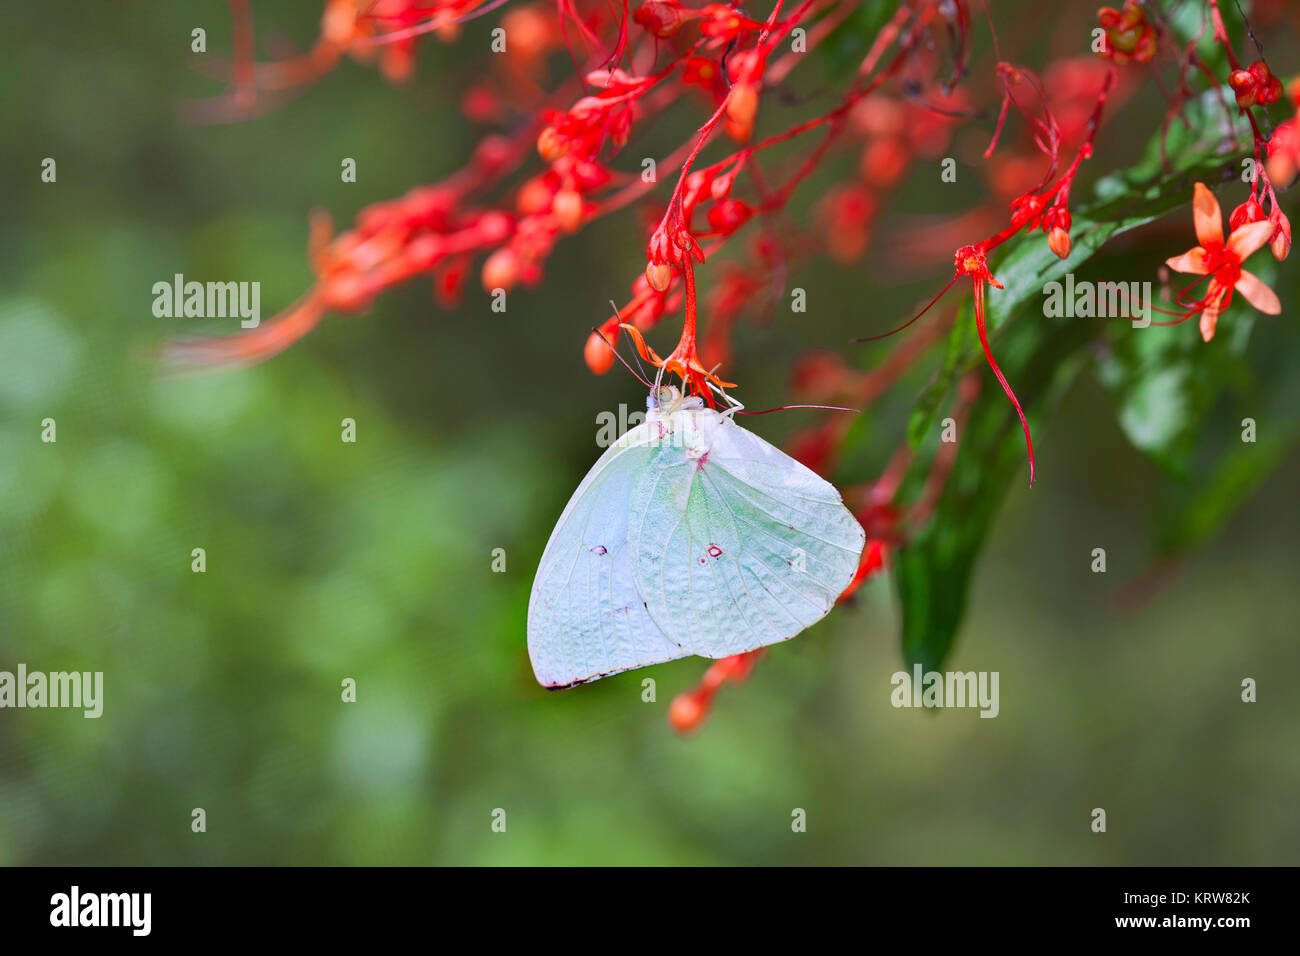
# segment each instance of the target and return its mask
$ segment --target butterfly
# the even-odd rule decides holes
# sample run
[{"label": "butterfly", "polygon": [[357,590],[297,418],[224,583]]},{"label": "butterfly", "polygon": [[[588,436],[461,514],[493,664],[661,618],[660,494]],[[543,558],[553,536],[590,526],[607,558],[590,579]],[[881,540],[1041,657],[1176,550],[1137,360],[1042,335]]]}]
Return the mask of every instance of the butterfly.
[{"label": "butterfly", "polygon": [[734,421],[737,406],[721,412],[671,386],[655,386],[648,397],[646,420],[620,437],[596,462],[570,499],[545,548],[533,583],[528,612],[528,646],[535,677],[546,688],[568,687],[632,669],[694,655],[718,659],[790,639],[825,616],[856,573],[866,534],[830,483]]}]

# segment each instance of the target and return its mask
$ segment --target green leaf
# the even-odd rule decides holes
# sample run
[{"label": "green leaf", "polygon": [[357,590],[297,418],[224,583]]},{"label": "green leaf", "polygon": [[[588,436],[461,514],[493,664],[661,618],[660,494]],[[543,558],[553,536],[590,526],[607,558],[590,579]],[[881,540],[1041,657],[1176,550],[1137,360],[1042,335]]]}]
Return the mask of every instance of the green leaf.
[{"label": "green leaf", "polygon": [[[1153,547],[1157,557],[1166,558],[1184,553],[1207,542],[1300,442],[1300,421],[1294,413],[1300,402],[1300,383],[1293,371],[1300,362],[1300,338],[1270,318],[1257,322],[1249,362],[1241,358],[1242,374],[1235,380],[1224,383],[1213,413],[1198,423],[1199,438],[1185,473],[1164,493],[1153,531]],[[1220,323],[1220,336],[1232,331],[1223,326],[1231,318],[1225,314]]]},{"label": "green leaf", "polygon": [[1292,420],[1284,422],[1280,430],[1252,443],[1245,443],[1224,453],[1215,465],[1196,481],[1187,484],[1173,504],[1165,506],[1156,530],[1157,553],[1163,556],[1182,554],[1206,543],[1241,506],[1295,446],[1300,434],[1300,427]]},{"label": "green leaf", "polygon": [[[1168,133],[1169,168],[1164,167],[1158,130],[1138,164],[1097,184],[1097,200],[1075,212],[1071,256],[1063,262],[1051,252],[1041,233],[1022,234],[1008,242],[990,267],[1005,289],[988,291],[986,321],[993,350],[1033,424],[1084,364],[1084,347],[1102,336],[1135,336],[1131,323],[1045,316],[1041,297],[1046,285],[1082,268],[1110,240],[1191,203],[1193,182],[1216,183],[1237,177],[1236,156],[1221,153],[1225,133],[1212,122],[1193,122],[1190,131],[1177,123]],[[902,652],[908,663],[939,670],[952,647],[963,614],[971,577],[990,524],[1012,481],[1025,465],[1025,450],[1017,416],[989,374],[965,427],[955,467],[926,527],[895,553],[894,570],[902,617]],[[985,361],[969,307],[962,310],[948,339],[940,369],[918,400],[907,427],[907,439],[917,449],[937,433],[936,420],[956,381]],[[1167,377],[1148,380],[1130,395],[1129,424],[1153,447],[1174,447],[1185,432],[1183,420],[1171,411],[1166,422],[1140,412],[1171,396],[1186,400],[1185,378],[1194,370],[1176,367]],[[931,467],[932,455],[919,454],[903,487],[902,500],[914,500]],[[1197,121],[1218,105],[1218,91],[1210,91],[1188,106],[1189,118]],[[1227,502],[1242,483],[1225,476]]]},{"label": "green leaf", "polygon": [[1118,423],[1132,444],[1174,475],[1187,477],[1206,416],[1211,412],[1224,390],[1253,377],[1245,353],[1257,314],[1245,304],[1235,305],[1221,317],[1216,344],[1208,346],[1192,326],[1175,329],[1154,326],[1121,336],[1113,336],[1108,349],[1096,361],[1098,380],[1117,397]]},{"label": "green leaf", "polygon": [[[1024,439],[1018,417],[990,373],[961,432],[957,466],[947,481],[934,513],[921,532],[895,552],[893,569],[902,611],[902,652],[908,665],[920,663],[925,669],[939,669],[951,649],[964,610],[970,578],[987,531],[1008,490],[1026,468]],[[1092,335],[1085,325],[1078,323],[1061,333],[1048,335],[1035,331],[1027,348],[1016,349],[1003,364],[1004,371],[1016,375],[1018,395],[1035,420],[1066,389],[1082,365],[1078,352]],[[915,469],[904,488],[904,497],[917,493],[926,476]]]}]

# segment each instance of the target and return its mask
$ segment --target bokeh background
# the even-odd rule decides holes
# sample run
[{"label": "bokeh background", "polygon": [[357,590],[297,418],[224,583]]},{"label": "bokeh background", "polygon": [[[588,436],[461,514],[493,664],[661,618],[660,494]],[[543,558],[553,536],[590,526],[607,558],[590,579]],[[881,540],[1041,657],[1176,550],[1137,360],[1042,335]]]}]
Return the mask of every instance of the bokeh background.
[{"label": "bokeh background", "polygon": [[[667,703],[701,676],[705,662],[686,660],[553,694],[534,684],[526,653],[525,612],[535,564],[565,501],[595,457],[596,413],[644,401],[631,376],[590,377],[580,359],[586,333],[626,291],[643,261],[643,233],[632,216],[611,217],[559,247],[542,287],[512,294],[503,316],[474,285],[455,312],[435,306],[426,280],[395,290],[364,317],[331,319],[280,358],[233,374],[168,381],[144,356],[165,336],[194,328],[152,315],[152,283],[171,278],[261,281],[264,317],[293,301],[311,280],[304,254],[308,211],[324,207],[345,224],[358,209],[456,169],[479,134],[458,115],[457,93],[480,67],[493,17],[468,24],[459,45],[425,45],[414,82],[399,89],[350,61],[278,112],[230,126],[188,123],[183,102],[220,91],[193,68],[189,31],[202,25],[213,53],[229,51],[229,12],[215,2],[9,5],[0,104],[4,197],[0,228],[0,669],[104,671],[104,716],[90,721],[76,711],[0,711],[0,862],[7,864],[564,864],[597,863],[1294,864],[1300,840],[1300,721],[1296,645],[1300,459],[1293,453],[1221,531],[1156,587],[1149,582],[1151,525],[1168,483],[1120,432],[1110,396],[1085,373],[1038,434],[1039,483],[1012,487],[979,567],[951,668],[1001,672],[1001,715],[892,709],[889,678],[901,665],[891,584],[882,576],[822,624],[769,654],[746,685],[726,687],[702,732],[683,740],[666,726]],[[893,201],[864,269],[818,262],[800,274],[810,312],[739,327],[733,371],[751,408],[786,402],[789,356],[827,347],[866,367],[885,353],[845,343],[893,324],[950,269],[950,249],[911,273],[888,262],[889,230],[913,213],[954,214],[981,194],[976,176],[941,195],[917,176]],[[1139,279],[1191,243],[1190,215],[1181,213],[1123,249]],[[1261,323],[1250,349],[1262,359],[1295,337],[1300,274],[1291,262],[1276,273],[1285,314]],[[318,4],[257,3],[258,29],[306,46],[316,34]],[[930,363],[871,414],[892,444]],[[1119,156],[1151,132],[1140,111],[1118,119],[1110,145]],[[745,423],[775,442],[809,421],[793,411]],[[341,157],[357,158],[358,183],[340,183]],[[1089,573],[1092,548],[1107,548],[1108,573]],[[1259,681],[1259,703],[1240,702],[1242,678]],[[1091,808],[1107,809],[1108,833],[1090,832]],[[57,159],[57,184],[39,182],[43,157]],[[44,417],[57,419],[57,444],[39,441]],[[357,420],[357,443],[339,441],[342,418]],[[192,548],[206,548],[207,573],[190,572]],[[1086,31],[1094,4],[1063,17]],[[808,811],[807,833],[791,833],[793,808]],[[341,679],[357,681],[357,703],[340,701]],[[207,833],[190,832],[194,807],[206,809]],[[490,571],[493,548],[506,549],[507,573]],[[507,832],[491,832],[493,809],[507,810]],[[657,681],[656,702],[642,702],[643,678]],[[671,347],[672,319],[654,341]]]}]

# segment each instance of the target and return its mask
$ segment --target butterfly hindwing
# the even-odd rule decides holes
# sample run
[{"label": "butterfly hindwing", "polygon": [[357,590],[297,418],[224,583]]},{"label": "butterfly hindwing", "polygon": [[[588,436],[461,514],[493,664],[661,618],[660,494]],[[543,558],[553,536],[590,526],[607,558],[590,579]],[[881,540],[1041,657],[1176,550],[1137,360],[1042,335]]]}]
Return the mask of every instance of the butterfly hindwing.
[{"label": "butterfly hindwing", "polygon": [[791,638],[826,615],[855,574],[866,536],[832,485],[773,446],[710,409],[677,412],[672,429],[684,439],[654,447],[632,490],[629,538],[633,579],[650,616],[670,640],[698,655],[714,658],[732,655]]},{"label": "butterfly hindwing", "polygon": [[630,500],[637,473],[650,457],[651,427],[644,424],[627,433],[597,461],[570,500],[545,549],[534,582],[528,611],[528,643],[535,676],[546,687],[563,687],[626,670],[682,657],[690,653],[667,640],[651,619],[636,590],[631,571],[627,535]]}]

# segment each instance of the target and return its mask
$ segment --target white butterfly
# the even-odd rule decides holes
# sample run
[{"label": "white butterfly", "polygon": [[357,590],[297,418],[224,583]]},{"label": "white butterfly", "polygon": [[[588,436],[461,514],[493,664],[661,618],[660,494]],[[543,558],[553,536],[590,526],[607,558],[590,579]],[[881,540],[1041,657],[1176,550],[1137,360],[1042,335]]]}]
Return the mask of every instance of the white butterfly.
[{"label": "white butterfly", "polygon": [[550,689],[570,686],[626,670],[692,655],[719,659],[791,638],[826,615],[856,572],[866,535],[832,484],[732,420],[735,408],[718,413],[697,397],[682,397],[677,388],[657,387],[650,392],[646,421],[621,437],[598,460],[570,499],[546,546],[533,585],[528,614],[528,647],[537,681]]}]

